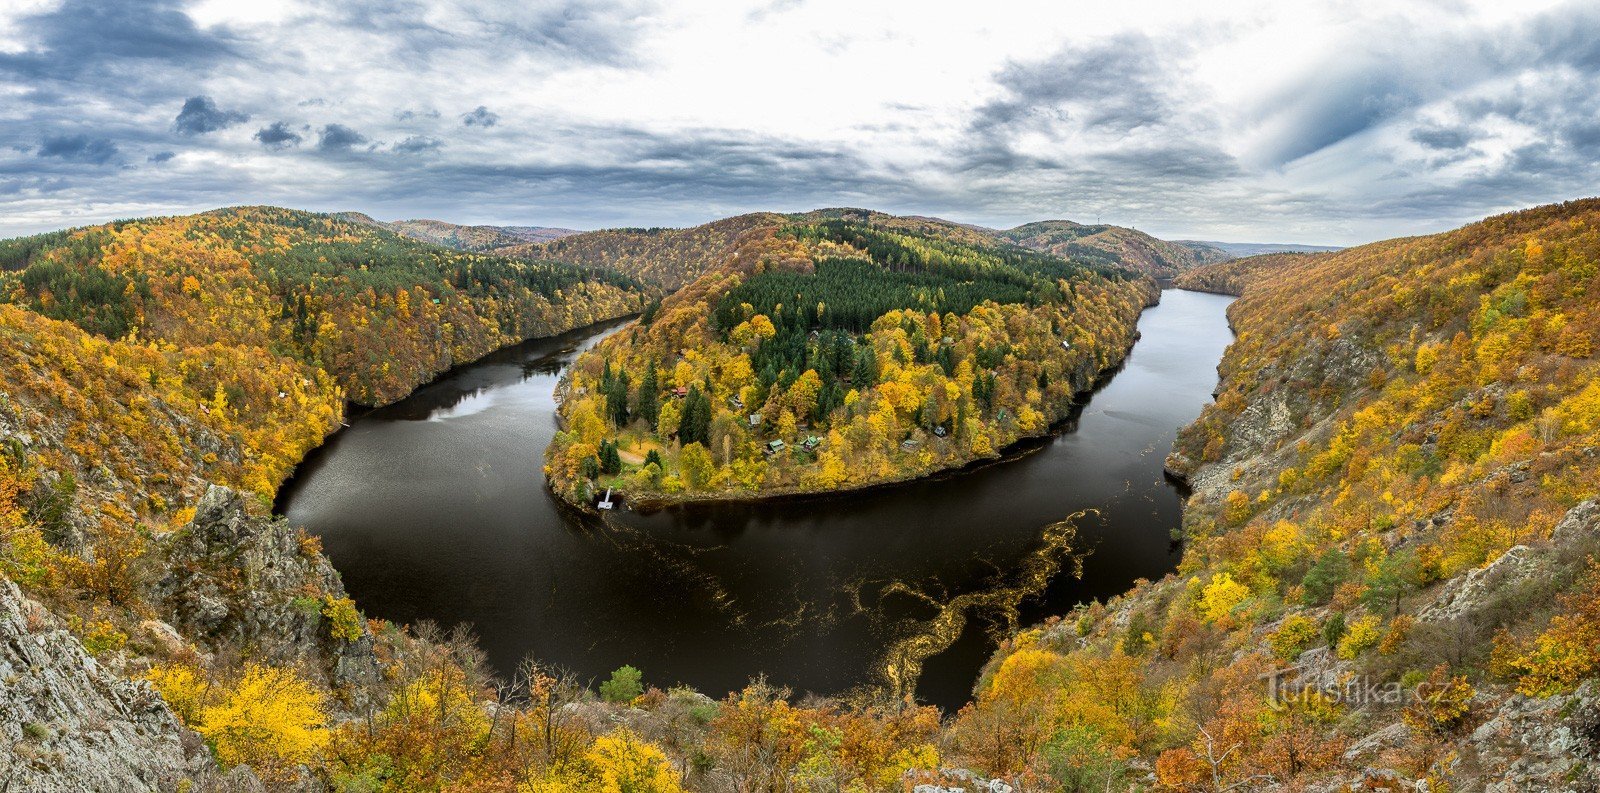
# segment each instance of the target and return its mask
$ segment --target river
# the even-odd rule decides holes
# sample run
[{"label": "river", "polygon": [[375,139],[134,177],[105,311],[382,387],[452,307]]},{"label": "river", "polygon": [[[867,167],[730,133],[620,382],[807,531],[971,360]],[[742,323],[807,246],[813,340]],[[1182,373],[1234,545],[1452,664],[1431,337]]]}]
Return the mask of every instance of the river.
[{"label": "river", "polygon": [[1140,319],[1141,338],[1124,364],[1052,437],[1026,443],[1003,460],[926,480],[837,496],[747,504],[687,505],[642,514],[623,510],[603,522],[560,506],[542,482],[541,456],[555,430],[553,389],[564,366],[620,325],[601,326],[511,347],[450,373],[395,405],[364,414],[310,455],[278,495],[278,512],[319,536],[352,595],[369,615],[404,623],[472,624],[492,666],[505,673],[528,653],[597,680],[624,663],[643,669],[647,685],[689,684],[715,697],[742,686],[756,673],[801,692],[837,694],[907,681],[919,699],[953,709],[967,700],[978,671],[1005,630],[1069,611],[1075,603],[1122,593],[1138,578],[1157,578],[1179,562],[1180,495],[1161,473],[1177,428],[1196,417],[1217,384],[1215,367],[1231,337],[1224,314],[1229,297],[1168,289]]}]

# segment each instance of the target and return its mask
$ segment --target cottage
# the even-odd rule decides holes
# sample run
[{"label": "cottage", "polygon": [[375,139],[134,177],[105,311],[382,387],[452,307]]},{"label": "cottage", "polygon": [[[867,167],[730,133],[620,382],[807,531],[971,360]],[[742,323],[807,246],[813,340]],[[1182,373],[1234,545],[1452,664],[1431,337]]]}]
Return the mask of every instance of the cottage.
[{"label": "cottage", "polygon": [[802,447],[807,451],[814,451],[822,442],[820,438],[816,436],[809,436],[802,442]]},{"label": "cottage", "polygon": [[685,398],[688,392],[688,388],[679,386],[672,389],[671,393],[676,398]]},{"label": "cottage", "polygon": [[738,396],[733,396],[728,399],[729,407],[735,410],[741,410],[745,407],[743,401]]},{"label": "cottage", "polygon": [[933,434],[938,437],[942,438],[946,437],[947,433],[946,429],[942,425],[936,426],[933,430]]},{"label": "cottage", "polygon": [[913,451],[921,445],[919,440],[908,438],[901,443],[901,448],[905,451]]},{"label": "cottage", "polygon": [[749,427],[754,428],[759,427],[762,422],[762,417],[760,413],[753,413],[748,416],[747,421]]},{"label": "cottage", "polygon": [[785,442],[779,438],[768,442],[765,446],[764,453],[769,457],[773,456],[783,451],[786,447]]}]

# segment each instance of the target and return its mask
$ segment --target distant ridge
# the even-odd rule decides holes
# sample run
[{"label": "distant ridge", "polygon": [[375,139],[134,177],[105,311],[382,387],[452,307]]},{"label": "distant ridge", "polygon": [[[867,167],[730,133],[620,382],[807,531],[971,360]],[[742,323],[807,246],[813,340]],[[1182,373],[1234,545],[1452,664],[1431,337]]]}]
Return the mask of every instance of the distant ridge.
[{"label": "distant ridge", "polygon": [[1164,241],[1134,229],[1104,224],[1087,225],[1067,220],[1049,220],[1025,224],[1011,229],[991,232],[996,236],[1022,246],[1062,256],[1127,267],[1157,278],[1170,278],[1195,267],[1228,259],[1232,255],[1219,248]]},{"label": "distant ridge", "polygon": [[1329,246],[1286,243],[1248,243],[1190,240],[1174,240],[1173,243],[1194,248],[1207,248],[1220,251],[1233,258],[1279,253],[1308,253],[1331,252],[1343,250],[1342,246]]},{"label": "distant ridge", "polygon": [[363,213],[348,212],[339,214],[345,219],[383,228],[413,239],[468,252],[486,252],[513,246],[545,242],[580,233],[576,230],[556,227],[527,226],[461,225],[433,219],[411,219],[386,222],[377,220]]}]

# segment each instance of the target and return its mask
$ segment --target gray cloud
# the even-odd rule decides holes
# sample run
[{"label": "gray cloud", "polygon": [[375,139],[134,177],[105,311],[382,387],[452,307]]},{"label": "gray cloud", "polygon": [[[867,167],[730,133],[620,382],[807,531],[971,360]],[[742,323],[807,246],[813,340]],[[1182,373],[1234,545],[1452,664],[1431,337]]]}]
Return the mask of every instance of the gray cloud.
[{"label": "gray cloud", "polygon": [[368,139],[357,131],[342,124],[332,123],[323,127],[319,139],[318,148],[325,152],[338,152],[347,151],[356,146],[367,143]]},{"label": "gray cloud", "polygon": [[1156,124],[1170,117],[1169,100],[1165,84],[1170,81],[1170,72],[1162,67],[1166,56],[1147,35],[1127,32],[1087,46],[1069,45],[1043,61],[1009,64],[994,77],[997,84],[1005,90],[1005,96],[980,107],[972,124],[976,130],[1001,134],[1027,128],[1050,129],[1064,123],[1085,127],[1101,127],[1114,132],[1126,132],[1143,125]]},{"label": "gray cloud", "polygon": [[119,149],[111,140],[104,138],[92,139],[82,134],[50,137],[44,138],[37,150],[37,156],[44,158],[55,158],[67,161],[87,163],[102,165],[108,163],[118,155]]},{"label": "gray cloud", "polygon": [[104,78],[136,71],[145,64],[163,64],[182,70],[196,70],[209,63],[238,54],[235,40],[223,32],[201,30],[183,10],[180,3],[169,0],[68,0],[54,9],[18,19],[19,37],[24,47],[20,52],[0,53],[0,71],[29,81],[68,80],[84,74]]},{"label": "gray cloud", "polygon": [[289,148],[299,145],[303,140],[302,136],[292,129],[286,121],[277,121],[260,129],[254,134],[253,138],[261,143],[264,147],[275,150]]},{"label": "gray cloud", "polygon": [[1430,149],[1449,150],[1458,149],[1467,145],[1472,139],[1471,131],[1463,127],[1448,127],[1431,125],[1414,129],[1409,134],[1410,139]]},{"label": "gray cloud", "polygon": [[147,158],[147,162],[158,164],[168,162],[175,158],[176,153],[171,151],[161,151],[151,155]]},{"label": "gray cloud", "polygon": [[470,126],[493,127],[499,120],[499,115],[490,111],[484,106],[480,105],[472,111],[462,116],[464,126]]},{"label": "gray cloud", "polygon": [[210,97],[201,95],[187,99],[174,122],[174,130],[182,135],[192,136],[213,132],[248,121],[250,117],[246,113],[230,110],[221,110]]},{"label": "gray cloud", "polygon": [[409,155],[423,154],[437,151],[444,145],[439,139],[425,136],[411,136],[396,144],[392,149],[397,153]]}]

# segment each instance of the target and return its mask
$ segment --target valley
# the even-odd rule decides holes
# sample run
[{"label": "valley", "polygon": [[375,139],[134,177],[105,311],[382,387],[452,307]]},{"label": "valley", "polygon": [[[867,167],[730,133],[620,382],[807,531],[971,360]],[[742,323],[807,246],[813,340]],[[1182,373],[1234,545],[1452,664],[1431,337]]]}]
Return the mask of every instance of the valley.
[{"label": "valley", "polygon": [[[997,779],[1019,787],[1383,786],[1398,780],[1547,789],[1591,784],[1600,730],[1597,553],[1597,202],[1588,199],[1501,215],[1449,232],[1310,254],[1286,253],[1188,266],[1160,302],[1153,280],[1131,268],[1010,246],[982,228],[851,210],[735,217],[717,231],[620,231],[567,235],[576,262],[438,248],[342,217],[259,207],[120,223],[1,242],[0,557],[7,778],[30,790],[226,788],[575,790],[630,769],[658,790],[786,789],[800,779],[876,791]],[[777,430],[781,459],[727,428],[734,398]],[[1398,701],[1353,701],[1338,686],[1352,678],[1404,692]],[[639,511],[584,512],[602,485]],[[897,483],[856,492],[752,502],[750,496]],[[349,402],[382,406],[336,434]],[[289,521],[270,515],[278,485],[306,458],[280,503]]]}]

